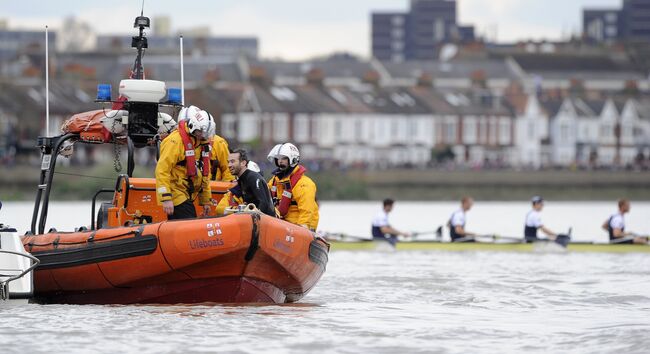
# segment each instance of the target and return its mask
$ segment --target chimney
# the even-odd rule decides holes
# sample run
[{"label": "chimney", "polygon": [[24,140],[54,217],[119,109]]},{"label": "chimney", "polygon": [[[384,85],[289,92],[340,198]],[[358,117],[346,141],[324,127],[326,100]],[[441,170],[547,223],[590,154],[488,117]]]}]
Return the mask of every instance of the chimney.
[{"label": "chimney", "polygon": [[204,75],[204,81],[208,83],[213,83],[219,81],[220,77],[220,72],[218,68],[214,68],[206,71]]},{"label": "chimney", "polygon": [[470,76],[473,87],[484,88],[488,87],[487,86],[487,78],[486,74],[484,70],[479,69],[472,72]]},{"label": "chimney", "polygon": [[250,82],[259,84],[263,85],[267,85],[270,84],[270,80],[267,74],[266,69],[260,66],[252,66],[250,67],[249,76]]},{"label": "chimney", "polygon": [[417,85],[419,87],[429,88],[433,87],[433,78],[431,74],[427,72],[423,72],[418,78]]},{"label": "chimney", "polygon": [[640,92],[638,86],[638,84],[636,80],[626,80],[625,85],[623,90],[623,94],[630,96],[638,96]]},{"label": "chimney", "polygon": [[306,80],[309,85],[311,85],[319,87],[323,87],[324,79],[324,75],[325,77],[323,70],[319,68],[311,68],[306,74]]},{"label": "chimney", "polygon": [[378,87],[380,82],[380,74],[375,70],[369,70],[364,74],[363,78],[363,82],[366,83],[373,85],[374,87]]}]

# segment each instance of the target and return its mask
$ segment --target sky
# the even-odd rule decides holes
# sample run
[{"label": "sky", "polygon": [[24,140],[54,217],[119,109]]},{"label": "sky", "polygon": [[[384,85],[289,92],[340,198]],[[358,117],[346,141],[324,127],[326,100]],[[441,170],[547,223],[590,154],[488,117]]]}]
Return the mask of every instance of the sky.
[{"label": "sky", "polygon": [[[298,60],[325,55],[335,52],[348,52],[365,57],[370,55],[370,17],[372,12],[407,11],[410,0],[180,0],[145,0],[144,15],[153,18],[162,15],[170,15],[173,31],[199,26],[209,26],[213,35],[234,36],[242,35],[258,37],[261,57]],[[522,39],[537,39],[558,40],[581,32],[582,8],[619,8],[623,0],[458,0],[458,20],[461,25],[475,25],[477,34],[498,42],[511,42]],[[47,25],[54,30],[61,25],[64,18],[72,16],[90,23],[96,33],[133,33],[133,20],[140,12],[142,0],[112,0],[108,1],[84,0],[51,1],[35,0],[0,0],[0,20],[6,20],[10,29],[39,29]]]}]

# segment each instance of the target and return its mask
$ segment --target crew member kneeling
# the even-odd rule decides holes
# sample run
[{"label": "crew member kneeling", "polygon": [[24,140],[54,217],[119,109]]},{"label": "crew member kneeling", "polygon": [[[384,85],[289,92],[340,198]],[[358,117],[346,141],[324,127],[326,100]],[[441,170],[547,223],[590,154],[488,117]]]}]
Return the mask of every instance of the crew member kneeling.
[{"label": "crew member kneeling", "polygon": [[306,169],[301,165],[299,165],[300,157],[300,153],[296,146],[290,143],[277,144],[269,153],[267,159],[278,167],[273,173],[273,176],[268,184],[277,209],[281,218],[287,221],[307,228],[313,231],[317,228],[319,220],[319,208],[316,199],[316,195],[317,189],[315,184],[310,178],[305,175]]}]

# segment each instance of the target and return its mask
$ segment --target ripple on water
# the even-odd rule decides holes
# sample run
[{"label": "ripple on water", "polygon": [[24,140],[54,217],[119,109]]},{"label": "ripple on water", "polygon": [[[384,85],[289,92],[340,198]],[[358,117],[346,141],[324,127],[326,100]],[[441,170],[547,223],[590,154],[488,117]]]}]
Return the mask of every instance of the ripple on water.
[{"label": "ripple on water", "polygon": [[48,353],[52,352],[91,353],[135,352],[142,353],[257,352],[416,353],[423,352],[466,353],[521,352],[525,351],[586,353],[597,352],[643,352],[650,347],[650,293],[650,278],[641,269],[650,269],[650,257],[643,255],[544,254],[400,252],[381,254],[370,252],[334,252],[330,256],[327,272],[309,295],[300,304],[256,306],[225,306],[214,304],[167,306],[103,306],[29,305],[0,309],[1,324],[0,343],[7,353]]}]

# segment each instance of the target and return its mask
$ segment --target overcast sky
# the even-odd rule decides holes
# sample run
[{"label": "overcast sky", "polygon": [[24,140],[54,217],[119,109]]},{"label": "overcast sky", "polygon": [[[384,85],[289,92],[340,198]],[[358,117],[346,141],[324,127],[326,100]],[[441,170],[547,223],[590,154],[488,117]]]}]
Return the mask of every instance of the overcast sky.
[{"label": "overcast sky", "polygon": [[[302,59],[326,54],[336,51],[345,51],[368,57],[370,50],[370,14],[374,11],[407,11],[410,0],[156,0],[145,0],[145,16],[172,15],[172,30],[209,25],[213,35],[251,35],[260,38],[260,54],[264,57],[283,58],[289,60]],[[582,8],[620,7],[623,0],[458,0],[458,15],[460,24],[473,24],[476,28],[476,33],[504,43],[522,39],[560,39],[581,31]],[[83,0],[50,1],[40,0],[0,0],[0,19],[8,20],[9,28],[43,28],[46,24],[55,29],[60,26],[64,17],[73,16],[90,23],[98,34],[132,32],[133,19],[140,13],[141,0],[111,0],[107,1]]]}]

